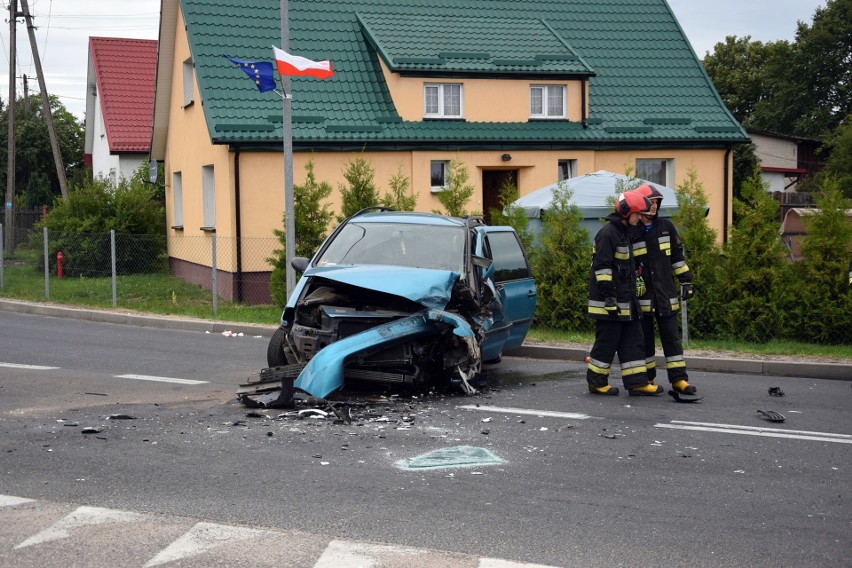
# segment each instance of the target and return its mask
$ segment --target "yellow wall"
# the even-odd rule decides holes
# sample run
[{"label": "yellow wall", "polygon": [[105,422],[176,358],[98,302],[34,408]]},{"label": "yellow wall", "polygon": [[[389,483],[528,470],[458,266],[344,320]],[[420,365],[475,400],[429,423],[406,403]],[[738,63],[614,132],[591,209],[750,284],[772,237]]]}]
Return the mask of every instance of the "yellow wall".
[{"label": "yellow wall", "polygon": [[581,80],[563,81],[546,80],[540,81],[509,79],[472,79],[466,78],[462,80],[406,77],[390,72],[380,59],[383,74],[390,93],[399,114],[404,121],[422,121],[424,113],[424,83],[463,83],[463,119],[473,122],[526,122],[529,118],[530,85],[566,85],[568,120],[578,122],[583,119],[582,104]]}]

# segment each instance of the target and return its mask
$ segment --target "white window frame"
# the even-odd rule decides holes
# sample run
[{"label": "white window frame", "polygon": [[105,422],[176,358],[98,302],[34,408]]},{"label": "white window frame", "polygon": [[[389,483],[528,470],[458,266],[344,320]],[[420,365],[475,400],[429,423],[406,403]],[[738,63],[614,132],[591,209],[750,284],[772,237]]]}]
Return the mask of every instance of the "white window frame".
[{"label": "white window frame", "polygon": [[[446,189],[450,168],[450,160],[432,160],[430,163],[430,180],[431,192],[435,193],[443,191]],[[444,180],[442,184],[437,186],[432,183],[432,170],[438,166],[443,167],[443,176]]]},{"label": "white window frame", "polygon": [[[539,84],[530,86],[529,109],[529,115],[530,119],[550,119],[555,120],[567,118],[567,89],[565,85],[552,85]],[[553,98],[561,99],[561,111],[558,113],[550,108],[550,102]],[[534,103],[534,97],[537,92],[539,94],[541,105],[539,110]]]},{"label": "white window frame", "polygon": [[[674,160],[667,158],[636,158],[636,177],[668,187],[673,187],[674,177]],[[655,173],[649,173],[649,168],[655,169]]]},{"label": "white window frame", "polygon": [[557,181],[561,181],[572,178],[577,176],[577,159],[558,159],[558,170]]},{"label": "white window frame", "polygon": [[[463,118],[464,114],[464,93],[463,84],[459,83],[424,83],[424,118],[455,119]],[[447,111],[447,98],[450,94],[450,87],[454,88],[458,87],[458,114],[452,114]],[[430,97],[437,97],[437,108],[430,108]]]},{"label": "white window frame", "polygon": [[182,172],[173,172],[172,191],[173,226],[173,228],[182,228],[184,223],[183,218],[183,203],[182,180]]},{"label": "white window frame", "polygon": [[216,224],[215,191],[215,178],[213,165],[202,166],[202,192],[203,230],[215,230]]},{"label": "white window frame", "polygon": [[194,65],[192,59],[190,58],[183,62],[182,70],[183,72],[183,107],[186,107],[190,105],[194,102]]}]

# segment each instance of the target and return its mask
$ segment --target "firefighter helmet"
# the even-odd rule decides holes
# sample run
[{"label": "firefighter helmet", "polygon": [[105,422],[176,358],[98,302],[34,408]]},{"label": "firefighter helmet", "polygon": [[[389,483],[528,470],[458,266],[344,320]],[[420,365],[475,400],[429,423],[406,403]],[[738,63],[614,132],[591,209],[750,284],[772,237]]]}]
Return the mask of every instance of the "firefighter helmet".
[{"label": "firefighter helmet", "polygon": [[663,197],[661,192],[649,183],[645,183],[635,188],[634,192],[635,191],[642,195],[650,200],[654,200],[658,199],[662,203]]},{"label": "firefighter helmet", "polygon": [[627,218],[633,213],[645,213],[651,210],[651,203],[649,199],[633,190],[624,192],[618,196],[615,207],[615,212],[623,218]]}]

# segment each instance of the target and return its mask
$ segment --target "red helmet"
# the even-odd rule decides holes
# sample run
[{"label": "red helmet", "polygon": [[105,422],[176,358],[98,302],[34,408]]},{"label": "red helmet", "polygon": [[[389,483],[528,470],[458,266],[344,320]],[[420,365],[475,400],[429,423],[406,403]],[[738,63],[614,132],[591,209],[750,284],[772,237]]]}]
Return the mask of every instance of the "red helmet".
[{"label": "red helmet", "polygon": [[650,211],[651,207],[651,203],[649,199],[639,193],[635,190],[631,190],[623,193],[618,196],[615,207],[615,212],[623,218],[627,218],[633,213],[645,213]]},{"label": "red helmet", "polygon": [[661,202],[663,199],[662,193],[649,183],[645,183],[632,190],[637,192],[647,198],[651,200],[659,199]]}]

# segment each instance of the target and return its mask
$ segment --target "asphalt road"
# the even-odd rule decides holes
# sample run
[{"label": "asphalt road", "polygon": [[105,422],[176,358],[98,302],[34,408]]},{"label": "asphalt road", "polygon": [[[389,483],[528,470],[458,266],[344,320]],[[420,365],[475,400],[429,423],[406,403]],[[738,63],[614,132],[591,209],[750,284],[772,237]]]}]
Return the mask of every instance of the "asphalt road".
[{"label": "asphalt road", "polygon": [[[677,404],[670,398],[593,397],[586,392],[583,366],[574,362],[508,358],[491,370],[482,394],[383,398],[374,393],[344,398],[353,415],[351,423],[275,410],[250,411],[235,401],[235,388],[264,365],[267,338],[147,328],[0,312],[0,566],[338,566],[452,566],[509,567],[521,562],[563,567],[644,566],[848,566],[850,558],[852,438],[849,381],[695,372],[690,376],[705,398],[696,404]],[[787,417],[784,423],[767,422],[757,410],[775,410]],[[438,458],[465,458],[468,467],[450,467]],[[414,458],[438,450],[421,469]],[[768,396],[769,387],[780,387],[785,397]]]}]

